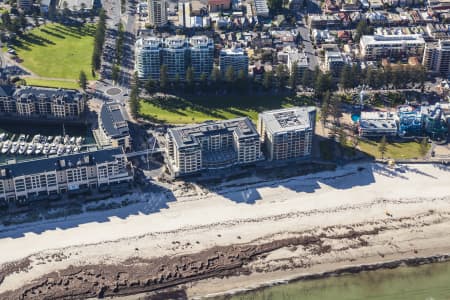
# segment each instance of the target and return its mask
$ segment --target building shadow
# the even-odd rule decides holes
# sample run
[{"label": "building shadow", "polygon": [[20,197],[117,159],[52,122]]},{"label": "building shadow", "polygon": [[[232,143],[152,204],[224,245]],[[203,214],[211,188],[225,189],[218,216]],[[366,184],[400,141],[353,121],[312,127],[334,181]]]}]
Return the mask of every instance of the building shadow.
[{"label": "building shadow", "polygon": [[[19,238],[23,237],[27,234],[40,234],[46,231],[59,230],[64,230],[77,227],[84,224],[91,223],[102,223],[109,222],[114,218],[118,218],[124,220],[133,215],[148,215],[156,213],[168,208],[169,203],[177,200],[171,191],[159,186],[154,186],[151,192],[147,193],[131,194],[104,200],[82,204],[82,210],[70,215],[48,220],[36,220],[31,222],[6,226],[0,224],[0,239],[9,238]],[[71,206],[68,204],[66,208]]]}]

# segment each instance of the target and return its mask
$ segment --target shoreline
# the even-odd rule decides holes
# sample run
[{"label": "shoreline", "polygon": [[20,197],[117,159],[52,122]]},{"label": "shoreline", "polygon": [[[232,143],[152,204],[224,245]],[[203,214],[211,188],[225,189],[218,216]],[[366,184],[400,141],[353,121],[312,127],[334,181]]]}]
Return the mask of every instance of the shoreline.
[{"label": "shoreline", "polygon": [[160,194],[142,195],[142,205],[127,208],[129,212],[122,210],[97,213],[44,223],[35,223],[32,228],[25,227],[20,230],[25,234],[0,239],[0,247],[4,254],[0,259],[0,275],[5,274],[0,286],[0,299],[16,299],[26,294],[26,299],[40,299],[35,295],[62,296],[69,291],[83,298],[134,295],[148,291],[171,291],[181,285],[188,298],[240,290],[244,287],[256,287],[312,274],[330,274],[350,265],[369,265],[398,260],[424,258],[450,253],[450,175],[450,168],[436,165],[404,165],[394,168],[379,164],[356,164],[324,172],[281,180],[259,182],[248,184],[248,179],[233,181],[234,186],[211,191],[200,186],[188,191],[174,189],[172,201]]},{"label": "shoreline", "polygon": [[[417,267],[423,265],[450,262],[450,252],[446,254],[438,254],[430,256],[409,257],[401,258],[393,260],[383,261],[367,264],[358,264],[341,267],[328,271],[314,273],[302,272],[298,275],[288,276],[284,278],[275,279],[262,283],[252,284],[254,285],[229,290],[222,292],[206,294],[202,296],[197,296],[189,297],[189,299],[197,300],[204,299],[213,299],[225,297],[243,295],[276,286],[280,286],[305,281],[325,279],[330,277],[351,275],[357,275],[363,272],[368,272],[386,269],[395,269],[403,267]],[[227,278],[225,278],[220,281],[227,281]],[[121,297],[116,299],[122,299]],[[247,276],[252,276],[252,274]]]}]

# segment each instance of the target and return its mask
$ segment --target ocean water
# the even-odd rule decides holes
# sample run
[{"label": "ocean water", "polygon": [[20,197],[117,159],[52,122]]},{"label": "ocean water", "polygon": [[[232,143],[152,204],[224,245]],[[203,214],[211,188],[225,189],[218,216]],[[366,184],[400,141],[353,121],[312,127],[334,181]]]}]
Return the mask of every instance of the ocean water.
[{"label": "ocean water", "polygon": [[446,262],[412,267],[402,267],[394,269],[373,271],[314,280],[293,282],[289,284],[276,286],[240,295],[228,297],[220,297],[216,300],[228,299],[233,300],[331,300],[357,300],[361,299],[378,300],[450,300],[450,262]]}]

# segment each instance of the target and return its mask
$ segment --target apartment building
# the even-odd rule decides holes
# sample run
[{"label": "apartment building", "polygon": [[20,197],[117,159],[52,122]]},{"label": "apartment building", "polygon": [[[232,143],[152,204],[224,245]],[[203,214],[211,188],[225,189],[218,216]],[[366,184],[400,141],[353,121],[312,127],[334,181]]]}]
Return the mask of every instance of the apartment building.
[{"label": "apartment building", "polygon": [[212,39],[205,36],[195,36],[190,39],[190,63],[192,67],[194,72],[194,76],[197,80],[204,74],[208,78],[212,72],[214,60],[214,44]]},{"label": "apartment building", "polygon": [[70,90],[43,88],[37,87],[26,86],[21,88],[13,89],[9,88],[9,93],[5,94],[5,88],[0,95],[0,114],[29,118],[60,119],[66,119],[68,120],[79,119],[85,110],[85,96],[75,90]]},{"label": "apartment building", "polygon": [[286,62],[289,73],[293,72],[292,71],[293,66],[296,65],[297,67],[297,75],[300,79],[302,76],[304,71],[309,68],[309,64],[307,55],[303,52],[299,52],[298,50],[292,51],[287,52],[287,60]]},{"label": "apartment building", "polygon": [[151,79],[156,81],[160,79],[160,71],[162,59],[163,40],[159,38],[155,37],[147,37],[138,39],[135,44],[135,69],[138,73],[138,77],[143,80]]},{"label": "apartment building", "polygon": [[115,184],[132,181],[133,177],[131,172],[127,167],[127,160],[121,148],[113,148],[96,151],[69,155],[59,157],[54,157],[21,162],[13,164],[0,165],[0,201],[10,202],[15,201],[25,202],[45,198],[49,196],[67,192],[85,190]]},{"label": "apartment building", "polygon": [[249,62],[247,53],[244,49],[240,48],[232,47],[234,48],[223,49],[220,51],[219,62],[220,66],[220,70],[224,76],[228,68],[232,67],[234,71],[236,76],[237,76],[242,69],[247,75],[248,71],[248,62]]},{"label": "apartment building", "polygon": [[193,68],[195,79],[199,79],[202,74],[205,74],[208,78],[213,68],[214,58],[214,44],[212,39],[205,36],[195,36],[189,39],[179,36],[174,36],[165,39],[161,39],[154,37],[148,37],[140,38],[136,43],[136,59],[135,68],[138,73],[139,78],[143,80],[151,79],[156,80],[160,80],[160,69],[163,64],[167,66],[169,80],[178,79],[185,80],[186,70],[189,65]]},{"label": "apartment building", "polygon": [[99,143],[103,145],[107,144],[113,147],[121,147],[125,151],[132,149],[131,138],[127,121],[124,119],[119,103],[106,103],[102,105],[102,107],[99,116],[98,125],[99,123],[99,132],[101,136],[102,140],[106,141],[106,143]]},{"label": "apartment building", "polygon": [[383,58],[392,58],[397,59],[409,56],[416,56],[422,58],[423,53],[425,46],[425,42],[423,36],[420,34],[403,34],[399,35],[365,35],[361,37],[360,44],[361,56],[367,60],[377,60]]},{"label": "apartment building", "polygon": [[175,80],[177,77],[182,80],[185,79],[186,71],[189,64],[189,46],[187,41],[184,37],[178,36],[174,36],[166,38],[164,42],[165,46],[162,51],[162,56],[163,58],[162,63],[167,66],[167,72],[169,80]]},{"label": "apartment building", "polygon": [[277,160],[282,160],[306,157],[310,156],[312,152],[313,139],[315,127],[316,111],[314,107],[294,107],[290,108],[267,111],[259,114],[258,119],[258,132],[261,137],[264,151],[268,160],[272,161]]},{"label": "apartment building", "polygon": [[444,78],[450,78],[450,40],[440,40],[436,43],[428,43],[425,47],[423,60],[423,64],[427,70],[433,72],[441,74]]},{"label": "apartment building", "polygon": [[345,61],[343,56],[341,52],[339,51],[325,51],[325,64],[324,66],[326,71],[330,72],[334,77],[338,77],[341,73],[345,65]]},{"label": "apartment building", "polygon": [[161,27],[165,26],[168,22],[167,4],[166,0],[148,0],[148,12],[149,22],[151,26],[157,27]]},{"label": "apartment building", "polygon": [[17,3],[18,8],[19,8],[24,11],[30,11],[32,7],[33,1],[31,0],[18,0]]},{"label": "apartment building", "polygon": [[229,167],[235,165],[251,164],[262,159],[260,148],[260,139],[255,127],[247,117],[221,121],[211,121],[200,124],[192,125],[184,127],[169,129],[166,138],[166,151],[169,168],[173,176],[180,176],[199,172],[205,170],[211,170]]}]

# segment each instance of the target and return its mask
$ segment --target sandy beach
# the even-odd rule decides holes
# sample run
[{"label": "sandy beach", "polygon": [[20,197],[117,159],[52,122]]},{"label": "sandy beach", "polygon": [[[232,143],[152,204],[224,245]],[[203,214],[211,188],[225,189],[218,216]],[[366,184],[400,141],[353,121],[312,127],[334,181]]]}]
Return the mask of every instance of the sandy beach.
[{"label": "sandy beach", "polygon": [[46,222],[31,223],[13,227],[0,227],[0,299],[42,299],[44,294],[56,298],[70,290],[73,297],[124,295],[181,285],[189,298],[211,295],[231,290],[258,286],[269,281],[287,279],[304,274],[325,272],[347,266],[450,253],[450,168],[439,165],[423,164],[402,165],[392,169],[380,164],[361,163],[344,166],[336,170],[281,180],[261,182],[258,178],[242,179],[209,189],[198,186],[192,189],[178,189],[170,192],[135,195],[141,199],[140,203],[123,209],[89,213]]}]

